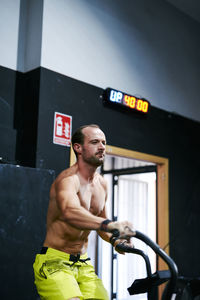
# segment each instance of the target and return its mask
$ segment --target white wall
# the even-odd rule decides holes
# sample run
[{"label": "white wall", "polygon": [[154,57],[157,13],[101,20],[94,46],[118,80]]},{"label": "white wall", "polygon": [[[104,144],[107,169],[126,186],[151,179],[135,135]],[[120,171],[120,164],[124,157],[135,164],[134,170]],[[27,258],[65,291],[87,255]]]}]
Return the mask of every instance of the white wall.
[{"label": "white wall", "polygon": [[43,4],[43,0],[0,0],[0,65],[17,71],[26,72],[40,66],[41,52],[42,26]]},{"label": "white wall", "polygon": [[103,88],[110,87],[118,89],[133,95],[145,97],[155,106],[163,109],[181,114],[200,121],[200,102],[198,97],[200,73],[200,57],[199,53],[200,43],[199,39],[200,31],[200,24],[180,12],[170,4],[162,0],[122,0],[44,0],[43,39],[41,66],[97,86]]},{"label": "white wall", "polygon": [[17,57],[18,37],[19,20],[20,6],[20,0],[0,0],[0,65],[8,68],[16,70],[17,64]]},{"label": "white wall", "polygon": [[[192,119],[200,121],[199,81],[200,77],[200,24],[178,10],[168,2],[163,0],[45,0],[21,0],[21,14],[19,23],[19,7],[20,0],[0,0],[0,64],[9,68],[25,72],[35,68],[41,66],[68,76],[102,88],[111,87],[138,96],[147,98],[154,106],[186,116]],[[27,5],[25,9],[22,4]]]}]

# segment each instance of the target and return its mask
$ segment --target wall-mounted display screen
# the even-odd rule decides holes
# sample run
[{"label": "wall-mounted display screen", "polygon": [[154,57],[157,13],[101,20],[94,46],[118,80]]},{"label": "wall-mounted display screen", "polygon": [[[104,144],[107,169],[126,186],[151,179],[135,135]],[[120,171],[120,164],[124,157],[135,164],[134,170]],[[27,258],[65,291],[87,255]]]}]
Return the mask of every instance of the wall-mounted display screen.
[{"label": "wall-mounted display screen", "polygon": [[114,89],[108,88],[104,91],[103,95],[103,99],[105,103],[109,103],[115,105],[128,108],[128,109],[139,112],[140,113],[147,114],[149,110],[150,104],[146,99],[140,98],[134,97],[136,96],[129,95],[120,91]]}]

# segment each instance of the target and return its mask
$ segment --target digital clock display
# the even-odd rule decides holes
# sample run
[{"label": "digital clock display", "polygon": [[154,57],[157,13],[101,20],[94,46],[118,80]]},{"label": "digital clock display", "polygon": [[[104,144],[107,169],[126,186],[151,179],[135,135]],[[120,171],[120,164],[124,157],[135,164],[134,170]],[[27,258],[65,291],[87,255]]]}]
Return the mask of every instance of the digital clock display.
[{"label": "digital clock display", "polygon": [[111,104],[125,107],[134,111],[136,111],[140,113],[147,114],[149,110],[150,105],[149,101],[126,94],[120,91],[109,88],[107,88],[104,93],[103,97],[104,101]]}]

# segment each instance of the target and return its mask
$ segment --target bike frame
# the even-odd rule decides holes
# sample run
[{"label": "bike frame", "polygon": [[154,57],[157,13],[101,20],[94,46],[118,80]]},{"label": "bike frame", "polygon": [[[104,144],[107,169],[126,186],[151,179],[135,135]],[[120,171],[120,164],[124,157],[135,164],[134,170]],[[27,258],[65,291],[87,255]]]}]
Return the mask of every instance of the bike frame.
[{"label": "bike frame", "polygon": [[[152,292],[153,287],[152,286],[154,281],[154,285],[154,286],[162,283],[168,280],[168,284],[165,292],[162,296],[162,300],[171,300],[172,295],[175,289],[177,280],[178,278],[178,269],[174,261],[161,249],[159,245],[152,241],[149,237],[142,233],[138,231],[136,231],[134,237],[142,241],[148,245],[155,253],[163,259],[168,266],[169,268],[169,273],[165,271],[157,271],[155,275],[151,273],[151,268],[148,256],[142,251],[123,244],[118,244],[116,247],[117,249],[128,253],[132,253],[140,255],[144,258],[147,270],[147,276],[149,280],[149,284],[151,285],[151,288],[147,288],[148,298],[150,300],[154,300],[152,297],[153,293]],[[140,289],[142,286],[142,284],[146,284],[147,280],[143,280],[140,285]],[[156,284],[155,282],[156,280],[157,282]]]}]

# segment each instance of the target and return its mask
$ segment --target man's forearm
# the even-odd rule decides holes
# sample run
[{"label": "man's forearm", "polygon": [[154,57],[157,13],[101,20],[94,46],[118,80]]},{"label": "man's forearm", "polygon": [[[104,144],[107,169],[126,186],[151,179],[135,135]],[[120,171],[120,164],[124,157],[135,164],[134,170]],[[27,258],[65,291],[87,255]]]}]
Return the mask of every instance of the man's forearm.
[{"label": "man's forearm", "polygon": [[105,221],[105,218],[95,216],[88,211],[82,207],[76,208],[69,208],[69,206],[63,214],[63,220],[70,224],[72,226],[78,229],[83,230],[99,230],[103,221]]},{"label": "man's forearm", "polygon": [[110,243],[110,239],[112,235],[111,233],[106,232],[99,230],[98,231],[98,235],[105,241]]}]

